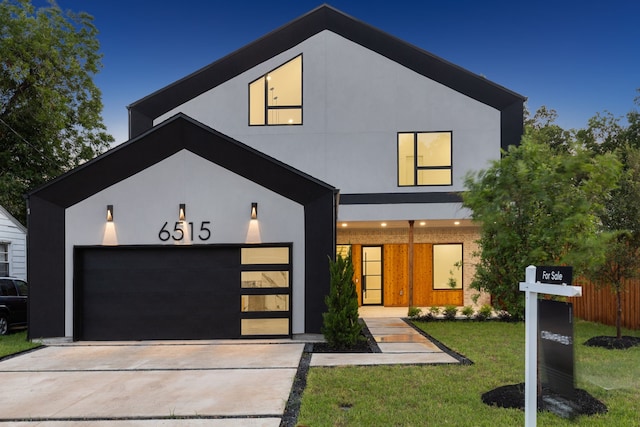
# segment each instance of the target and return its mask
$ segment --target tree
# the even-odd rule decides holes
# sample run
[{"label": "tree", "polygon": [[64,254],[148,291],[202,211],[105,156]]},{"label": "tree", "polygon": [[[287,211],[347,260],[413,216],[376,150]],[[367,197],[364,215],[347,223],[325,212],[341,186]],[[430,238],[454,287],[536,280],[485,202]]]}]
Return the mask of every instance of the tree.
[{"label": "tree", "polygon": [[358,320],[358,302],[356,289],[353,279],[354,271],[350,251],[346,258],[338,254],[335,261],[330,260],[330,293],[324,298],[328,311],[323,314],[323,321],[322,332],[330,347],[337,349],[347,349],[354,346],[361,338],[362,326]]},{"label": "tree", "polygon": [[[624,171],[620,178],[619,185],[612,192],[601,214],[602,229],[614,235],[605,248],[605,258],[603,263],[591,265],[585,270],[585,275],[596,283],[609,286],[616,295],[616,328],[617,338],[621,339],[622,295],[625,289],[626,280],[640,277],[640,114],[636,111],[632,111],[626,115],[630,126],[626,127],[610,114],[596,116],[590,120],[588,128],[582,131],[579,136],[585,140],[585,145],[596,152],[614,152],[618,155],[623,165]],[[636,105],[640,105],[640,96],[635,99]]]},{"label": "tree", "polygon": [[92,158],[108,148],[113,139],[107,132],[101,118],[102,104],[100,91],[93,82],[93,77],[101,67],[97,30],[90,15],[83,13],[64,12],[51,0],[50,6],[36,10],[28,0],[2,0],[0,7],[0,203],[24,224],[26,213],[23,196],[29,190]]},{"label": "tree", "polygon": [[557,112],[553,109],[549,109],[545,106],[541,106],[532,117],[525,109],[525,131],[529,138],[533,141],[549,145],[554,151],[561,152],[567,152],[570,148],[575,138],[573,130],[565,130],[554,122],[558,116]]},{"label": "tree", "polygon": [[511,146],[501,159],[494,162],[488,169],[467,175],[465,182],[467,190],[463,195],[463,205],[472,210],[472,218],[481,225],[479,259],[472,288],[489,292],[496,308],[506,311],[518,320],[524,317],[524,294],[519,291],[518,283],[522,280],[527,265],[546,265],[567,262],[576,258],[587,264],[601,263],[603,259],[603,245],[610,235],[598,232],[599,212],[604,208],[602,194],[608,194],[615,183],[619,172],[619,163],[613,154],[594,155],[589,151],[574,145],[560,151],[541,141],[535,129],[528,128],[519,147]]}]

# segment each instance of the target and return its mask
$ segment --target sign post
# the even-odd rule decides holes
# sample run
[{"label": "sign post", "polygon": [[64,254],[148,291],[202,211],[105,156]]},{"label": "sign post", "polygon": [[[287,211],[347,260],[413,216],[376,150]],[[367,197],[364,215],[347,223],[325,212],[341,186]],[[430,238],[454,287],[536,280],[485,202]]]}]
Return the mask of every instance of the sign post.
[{"label": "sign post", "polygon": [[[538,293],[562,296],[573,297],[582,295],[582,288],[578,286],[571,286],[571,267],[542,267],[528,266],[525,272],[525,282],[520,282],[519,289],[525,293],[525,427],[535,427],[537,422],[537,369],[538,347]],[[541,284],[540,279],[546,281]]]}]

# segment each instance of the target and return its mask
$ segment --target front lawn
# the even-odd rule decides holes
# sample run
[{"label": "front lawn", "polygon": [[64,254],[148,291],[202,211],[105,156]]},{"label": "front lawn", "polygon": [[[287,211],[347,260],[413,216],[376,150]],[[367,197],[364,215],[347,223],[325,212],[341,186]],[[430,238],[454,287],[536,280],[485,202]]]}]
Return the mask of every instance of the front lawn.
[{"label": "front lawn", "polygon": [[0,336],[0,358],[9,355],[17,353],[34,348],[38,347],[42,344],[27,341],[26,337],[27,333],[26,331],[21,331],[2,336]]},{"label": "front lawn", "polygon": [[[407,426],[430,425],[472,426],[508,426],[524,424],[524,411],[490,407],[481,402],[481,394],[500,386],[524,382],[524,323],[484,322],[416,322],[418,326],[449,347],[472,360],[474,365],[343,367],[310,369],[298,419],[298,425],[319,426]],[[584,389],[608,406],[608,414],[587,417],[583,416],[572,422],[547,412],[538,414],[538,426],[640,426],[640,347],[623,350],[611,350],[581,345],[592,336],[615,334],[615,328],[577,320],[575,330],[576,387]],[[624,331],[625,335],[640,336],[640,331]]]}]

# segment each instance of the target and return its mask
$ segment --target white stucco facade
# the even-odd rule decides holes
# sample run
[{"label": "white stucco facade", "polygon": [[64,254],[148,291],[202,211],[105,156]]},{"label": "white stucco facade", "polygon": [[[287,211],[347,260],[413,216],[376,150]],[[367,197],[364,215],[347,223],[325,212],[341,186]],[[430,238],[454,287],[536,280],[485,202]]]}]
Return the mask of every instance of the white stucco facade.
[{"label": "white stucco facade", "polygon": [[[342,194],[359,193],[449,192],[462,191],[464,175],[469,171],[481,169],[500,156],[500,111],[432,80],[330,31],[322,31],[295,47],[212,89],[157,118],[153,124],[160,123],[178,112],[182,112],[238,140],[340,189]],[[297,55],[303,56],[303,126],[248,126],[247,97],[249,83]],[[451,130],[453,183],[449,186],[398,187],[397,132],[426,132]],[[429,211],[418,217],[413,208],[408,210],[396,205],[392,208],[398,217],[431,219]],[[355,207],[354,218],[367,210]]]},{"label": "white stucco facade", "polygon": [[[304,210],[301,205],[245,179],[186,150],[182,151],[126,179],[111,186],[68,208],[65,217],[66,236],[65,247],[66,270],[65,289],[65,335],[73,335],[73,308],[74,246],[127,245],[183,245],[198,244],[219,245],[257,243],[292,243],[293,274],[291,279],[292,293],[292,333],[302,333],[304,329]],[[172,237],[163,242],[158,234],[164,226],[173,235],[180,203],[186,203],[186,225],[179,225],[186,237],[176,242]],[[259,216],[257,221],[250,221],[251,205],[258,202]],[[105,220],[107,205],[112,205],[114,210],[112,223]],[[210,231],[210,237],[204,240],[199,237],[209,235],[203,227]]]},{"label": "white stucco facade", "polygon": [[[65,336],[80,340],[237,338],[321,333],[330,281],[328,259],[350,246],[359,304],[392,306],[468,304],[477,227],[470,221],[471,213],[461,205],[467,173],[484,169],[501,156],[501,149],[520,142],[524,97],[340,12],[324,4],[288,24],[128,106],[130,140],[30,194],[30,275],[37,286],[32,287],[30,330],[40,336]],[[267,249],[286,247],[289,258],[268,261],[235,261],[244,246],[259,243]],[[442,290],[440,278],[458,264],[453,258],[438,255],[446,249],[465,262],[457,287]],[[198,320],[192,313],[204,315],[188,334],[172,327],[185,319]],[[118,296],[131,289],[139,292],[127,307]],[[269,276],[276,271],[291,275],[284,285]],[[120,282],[120,267],[138,274]],[[258,203],[258,221],[250,219],[252,203]],[[186,220],[178,219],[180,204],[186,204]],[[113,206],[113,222],[106,219],[107,206]],[[173,311],[177,294],[182,297],[180,310]],[[224,288],[210,288],[210,282],[224,282]],[[200,266],[218,258],[205,273]],[[148,304],[149,295],[164,305]],[[108,309],[122,303],[120,314]],[[267,326],[262,330],[248,328],[248,324]],[[191,272],[190,280],[184,280],[185,271]]]}]

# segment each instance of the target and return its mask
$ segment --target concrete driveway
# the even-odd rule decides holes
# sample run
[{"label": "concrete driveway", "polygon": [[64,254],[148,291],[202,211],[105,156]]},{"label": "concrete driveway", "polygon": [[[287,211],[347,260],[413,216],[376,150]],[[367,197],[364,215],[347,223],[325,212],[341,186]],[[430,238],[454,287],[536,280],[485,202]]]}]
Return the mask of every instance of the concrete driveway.
[{"label": "concrete driveway", "polygon": [[279,426],[305,344],[288,341],[273,343],[206,341],[195,342],[83,343],[50,346],[0,362],[0,426],[102,426]]}]

